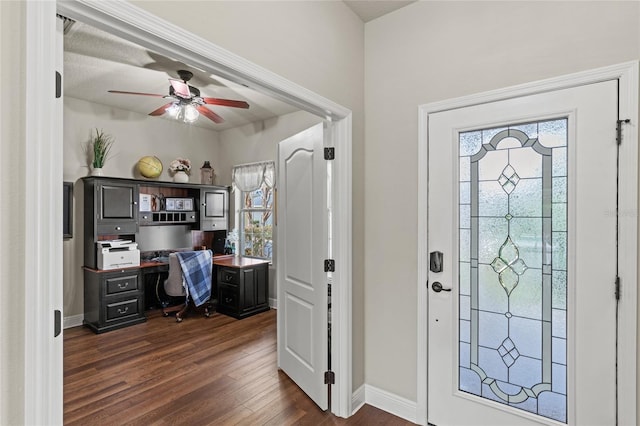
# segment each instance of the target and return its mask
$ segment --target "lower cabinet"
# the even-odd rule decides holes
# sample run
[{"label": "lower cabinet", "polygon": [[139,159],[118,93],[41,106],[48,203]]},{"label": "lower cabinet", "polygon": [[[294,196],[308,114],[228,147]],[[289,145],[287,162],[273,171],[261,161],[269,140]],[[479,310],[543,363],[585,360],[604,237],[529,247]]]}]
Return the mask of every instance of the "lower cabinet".
[{"label": "lower cabinet", "polygon": [[144,313],[144,292],[140,269],[131,269],[108,271],[100,271],[84,268],[84,319],[83,324],[95,332],[100,333],[140,323],[146,321]]},{"label": "lower cabinet", "polygon": [[269,310],[268,299],[268,263],[246,267],[216,266],[217,272],[216,273],[218,292],[218,302],[217,311],[224,314],[240,319],[261,312]]}]

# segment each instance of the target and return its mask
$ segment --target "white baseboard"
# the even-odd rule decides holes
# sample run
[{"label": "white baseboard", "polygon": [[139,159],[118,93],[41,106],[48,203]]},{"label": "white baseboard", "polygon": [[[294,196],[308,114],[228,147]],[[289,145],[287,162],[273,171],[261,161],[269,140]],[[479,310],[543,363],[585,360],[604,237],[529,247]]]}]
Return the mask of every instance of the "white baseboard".
[{"label": "white baseboard", "polygon": [[[383,390],[370,385],[364,384],[364,399],[365,403],[402,418],[413,423],[417,423],[417,406],[416,402],[407,399]],[[356,397],[361,400],[361,396],[355,394],[363,392],[360,387],[353,395],[354,405]]]},{"label": "white baseboard", "polygon": [[69,317],[64,317],[63,324],[63,328],[65,329],[78,326],[81,326],[83,322],[84,316],[83,314],[73,316]]},{"label": "white baseboard", "polygon": [[277,309],[277,299],[273,298],[269,298],[269,306],[273,309]]},{"label": "white baseboard", "polygon": [[365,386],[363,383],[363,385],[359,387],[356,391],[353,392],[352,397],[352,405],[351,403],[352,411],[352,415],[356,413],[366,402],[365,395]]}]

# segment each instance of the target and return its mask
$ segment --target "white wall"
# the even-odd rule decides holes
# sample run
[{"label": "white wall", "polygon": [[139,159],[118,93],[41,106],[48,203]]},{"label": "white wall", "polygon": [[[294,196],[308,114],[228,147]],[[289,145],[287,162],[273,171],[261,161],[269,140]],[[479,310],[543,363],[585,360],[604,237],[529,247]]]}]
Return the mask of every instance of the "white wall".
[{"label": "white wall", "polygon": [[417,199],[418,105],[636,59],[640,56],[640,2],[473,2],[444,2],[420,1],[365,25],[366,150],[365,155],[365,281],[366,383],[410,400],[416,401],[416,375],[417,263],[427,259],[417,259]]},{"label": "white wall", "polygon": [[137,160],[146,155],[155,155],[163,162],[164,169],[157,181],[171,181],[172,177],[168,174],[168,164],[177,157],[187,158],[192,161],[192,171],[190,181],[194,183],[200,183],[199,169],[207,159],[215,169],[219,166],[218,132],[159,117],[153,117],[68,97],[64,97],[64,163],[63,180],[74,182],[74,207],[73,238],[64,241],[63,247],[64,312],[65,318],[83,314],[83,278],[82,267],[84,258],[83,247],[83,186],[81,178],[89,174],[88,162],[84,148],[92,133],[97,128],[114,137],[115,142],[103,169],[105,176],[127,178],[141,178],[135,167]]}]

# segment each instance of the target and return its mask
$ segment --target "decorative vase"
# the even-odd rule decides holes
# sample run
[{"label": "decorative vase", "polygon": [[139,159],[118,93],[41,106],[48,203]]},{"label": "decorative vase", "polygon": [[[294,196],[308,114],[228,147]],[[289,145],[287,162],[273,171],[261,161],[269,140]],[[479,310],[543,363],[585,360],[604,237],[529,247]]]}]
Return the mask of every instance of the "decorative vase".
[{"label": "decorative vase", "polygon": [[189,181],[189,177],[186,172],[182,171],[176,171],[173,177],[173,181],[175,182],[182,183],[188,183]]},{"label": "decorative vase", "polygon": [[100,167],[94,167],[96,168],[92,168],[91,175],[94,176],[103,176],[103,169]]},{"label": "decorative vase", "polygon": [[209,161],[205,161],[203,166],[201,168],[201,184],[213,185],[214,170],[211,166]]}]

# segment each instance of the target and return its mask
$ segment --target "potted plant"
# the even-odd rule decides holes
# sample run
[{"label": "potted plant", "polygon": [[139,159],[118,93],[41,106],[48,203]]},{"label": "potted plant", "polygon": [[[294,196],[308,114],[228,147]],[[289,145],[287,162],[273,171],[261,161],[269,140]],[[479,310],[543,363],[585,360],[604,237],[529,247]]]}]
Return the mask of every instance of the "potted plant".
[{"label": "potted plant", "polygon": [[95,134],[88,143],[88,148],[87,150],[92,157],[91,164],[92,170],[91,174],[95,176],[102,176],[102,169],[108,157],[114,141],[113,137],[111,135],[105,134],[103,130],[98,130],[96,127]]}]

